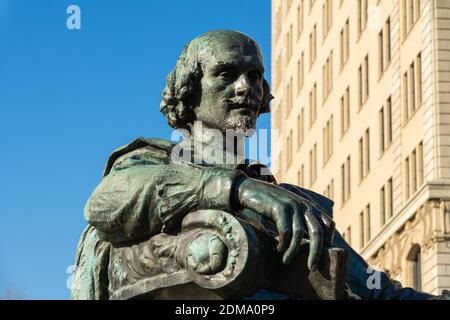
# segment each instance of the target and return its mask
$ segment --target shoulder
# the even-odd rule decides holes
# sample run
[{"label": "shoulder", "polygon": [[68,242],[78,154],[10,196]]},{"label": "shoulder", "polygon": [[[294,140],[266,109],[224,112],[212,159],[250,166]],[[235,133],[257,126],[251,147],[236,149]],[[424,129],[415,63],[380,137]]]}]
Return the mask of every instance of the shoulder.
[{"label": "shoulder", "polygon": [[137,164],[167,164],[170,160],[170,154],[174,145],[175,144],[167,140],[156,138],[139,137],[131,142],[118,148],[112,152],[107,161],[103,172],[103,176],[108,175],[112,169],[119,170]]}]

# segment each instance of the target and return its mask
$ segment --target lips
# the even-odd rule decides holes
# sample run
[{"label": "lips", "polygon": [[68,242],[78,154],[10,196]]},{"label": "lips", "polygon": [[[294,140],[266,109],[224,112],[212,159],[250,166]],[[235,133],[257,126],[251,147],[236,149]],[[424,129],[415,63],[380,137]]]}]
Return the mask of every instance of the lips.
[{"label": "lips", "polygon": [[236,102],[230,101],[232,100],[227,100],[226,103],[229,110],[235,110],[251,112],[255,112],[259,107],[260,103],[258,103],[254,100],[246,99],[244,101]]}]

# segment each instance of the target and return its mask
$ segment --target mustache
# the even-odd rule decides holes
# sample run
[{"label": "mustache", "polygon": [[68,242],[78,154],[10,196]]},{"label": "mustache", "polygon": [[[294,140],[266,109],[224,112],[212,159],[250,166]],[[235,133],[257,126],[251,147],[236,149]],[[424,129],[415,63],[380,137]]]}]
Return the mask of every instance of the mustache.
[{"label": "mustache", "polygon": [[250,97],[244,97],[246,98],[236,99],[231,99],[227,98],[223,99],[223,103],[229,108],[227,109],[236,109],[245,108],[250,109],[254,111],[256,111],[260,108],[261,102]]}]

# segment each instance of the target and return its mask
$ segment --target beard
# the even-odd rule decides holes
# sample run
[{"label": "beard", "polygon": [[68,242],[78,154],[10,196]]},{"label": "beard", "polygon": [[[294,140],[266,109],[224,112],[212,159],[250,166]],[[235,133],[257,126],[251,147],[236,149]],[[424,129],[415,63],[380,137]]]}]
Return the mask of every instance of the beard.
[{"label": "beard", "polygon": [[223,103],[226,105],[226,109],[228,110],[226,119],[225,120],[225,125],[226,129],[229,129],[242,132],[246,134],[256,128],[256,121],[258,116],[258,112],[261,102],[255,100],[247,97],[242,100],[235,102],[229,99],[224,99]]},{"label": "beard", "polygon": [[226,129],[231,129],[231,130],[243,132],[246,135],[251,135],[251,131],[253,131],[256,127],[256,117],[254,113],[252,112],[248,114],[241,114],[238,112],[230,112],[229,116],[225,119],[225,125]]}]

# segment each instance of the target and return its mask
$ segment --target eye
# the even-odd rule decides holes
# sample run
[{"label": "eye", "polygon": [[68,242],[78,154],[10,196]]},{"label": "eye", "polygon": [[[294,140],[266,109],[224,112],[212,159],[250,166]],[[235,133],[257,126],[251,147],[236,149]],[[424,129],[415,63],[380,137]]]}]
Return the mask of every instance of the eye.
[{"label": "eye", "polygon": [[222,70],[218,72],[218,76],[223,79],[230,80],[231,80],[236,77],[236,71],[230,68],[225,68],[227,69],[222,69]]},{"label": "eye", "polygon": [[225,78],[229,78],[231,76],[231,72],[227,71],[224,71],[220,72],[219,76]]}]

